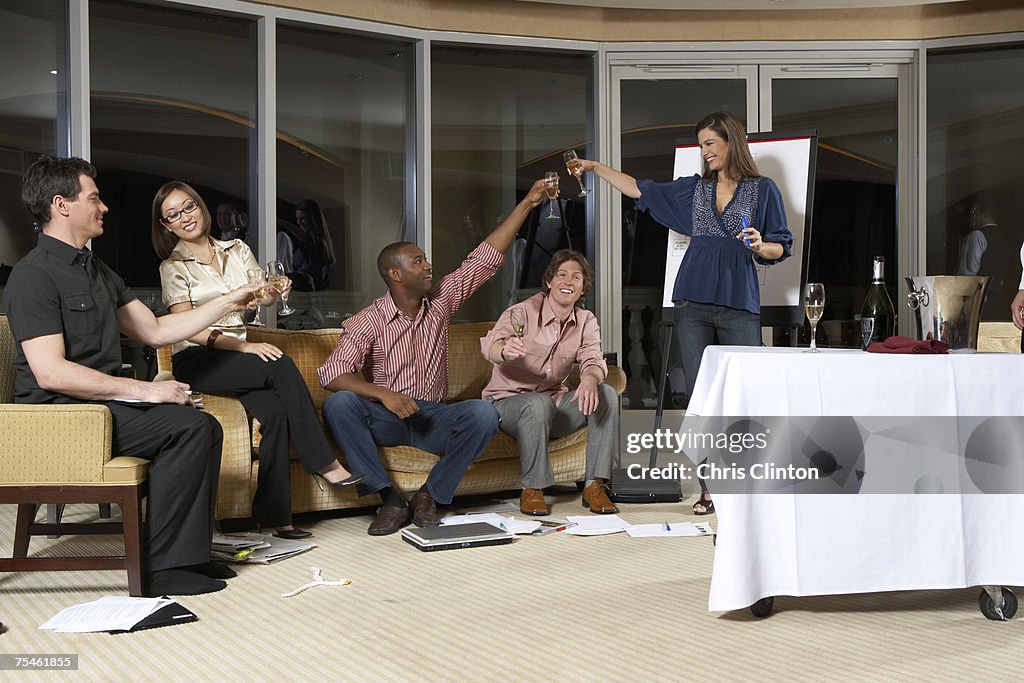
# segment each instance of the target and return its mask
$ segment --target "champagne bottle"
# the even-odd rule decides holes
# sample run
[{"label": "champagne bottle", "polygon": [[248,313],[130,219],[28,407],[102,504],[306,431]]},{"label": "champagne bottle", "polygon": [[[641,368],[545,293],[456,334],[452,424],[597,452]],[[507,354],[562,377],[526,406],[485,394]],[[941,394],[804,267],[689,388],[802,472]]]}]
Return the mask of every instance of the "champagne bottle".
[{"label": "champagne bottle", "polygon": [[882,341],[896,334],[896,318],[894,306],[885,286],[884,275],[884,256],[874,256],[872,282],[861,308],[861,318],[874,318],[874,328],[869,342]]}]

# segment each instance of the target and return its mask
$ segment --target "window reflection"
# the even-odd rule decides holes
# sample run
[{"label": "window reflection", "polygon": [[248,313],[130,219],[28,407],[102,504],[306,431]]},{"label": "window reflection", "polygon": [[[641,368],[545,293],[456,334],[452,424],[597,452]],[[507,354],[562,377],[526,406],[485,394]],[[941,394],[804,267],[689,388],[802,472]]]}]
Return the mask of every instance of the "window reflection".
[{"label": "window reflection", "polygon": [[[860,348],[860,310],[871,280],[873,256],[884,255],[886,264],[885,277],[891,298],[897,302],[897,185],[898,138],[897,87],[896,78],[803,78],[772,80],[773,130],[785,132],[817,129],[818,141],[807,281],[824,283],[827,294],[825,312],[818,330],[818,344],[823,346]],[[809,343],[809,325],[804,324],[800,341]],[[780,345],[790,342],[780,329]]]},{"label": "window reflection", "polygon": [[31,216],[24,208],[20,197],[22,172],[41,153],[53,154],[59,151],[59,119],[64,117],[64,112],[58,112],[58,103],[64,100],[63,36],[58,39],[63,21],[63,3],[55,0],[6,0],[0,8],[0,94],[0,289],[5,285],[11,266],[36,245]]},{"label": "window reflection", "polygon": [[277,33],[278,201],[277,252],[293,279],[295,289],[288,302],[300,313],[278,321],[281,326],[301,328],[337,325],[385,291],[376,267],[376,256],[385,245],[413,234],[412,219],[404,210],[408,144],[407,121],[415,52],[405,43],[380,38],[280,24]]},{"label": "window reflection", "polygon": [[1010,84],[1024,81],[1024,47],[1016,46],[994,49],[976,48],[943,52],[929,51],[927,67],[928,99],[927,274],[975,274],[992,277],[982,315],[983,321],[1010,321],[1009,304],[1019,287],[1021,275],[1019,253],[1024,235],[1024,223],[1017,219],[1024,211],[1024,197],[1019,190],[1024,183],[1024,173],[1020,161],[1024,156],[1024,131],[1020,125],[1024,104],[1024,90]]},{"label": "window reflection", "polygon": [[560,172],[561,200],[554,211],[560,218],[548,220],[549,204],[543,203],[527,220],[501,271],[465,304],[458,315],[464,321],[493,320],[511,303],[539,289],[539,273],[550,258],[545,251],[569,244],[593,258],[593,246],[586,243],[586,221],[584,200],[575,197],[579,187],[566,170],[561,152],[573,147],[582,156],[588,154],[588,123],[590,115],[591,57],[569,53],[435,46],[432,52],[432,252],[430,256],[437,274],[450,273],[525,195],[532,183],[549,171]]},{"label": "window reflection", "polygon": [[253,148],[256,45],[252,21],[225,16],[104,0],[90,1],[91,114],[92,159],[99,171],[98,183],[110,211],[105,220],[105,233],[92,247],[153,309],[160,309],[158,259],[149,241],[150,206],[156,190],[169,179],[180,179],[192,185],[217,214],[216,223],[220,234],[243,238],[256,253],[256,232],[248,227],[250,184],[250,152]]}]

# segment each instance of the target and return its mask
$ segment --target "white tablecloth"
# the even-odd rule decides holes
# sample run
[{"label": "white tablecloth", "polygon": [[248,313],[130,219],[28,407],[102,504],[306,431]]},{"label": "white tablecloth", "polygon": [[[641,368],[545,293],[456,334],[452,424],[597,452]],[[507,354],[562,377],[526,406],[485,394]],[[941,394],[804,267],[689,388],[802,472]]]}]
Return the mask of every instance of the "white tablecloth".
[{"label": "white tablecloth", "polygon": [[[801,596],[915,589],[958,588],[979,585],[1024,585],[1024,548],[1019,531],[1024,515],[1024,495],[891,494],[853,495],[718,495],[714,496],[718,520],[717,541],[708,609],[722,611],[744,608],[764,597],[783,595]],[[888,355],[839,350],[810,354],[798,349],[708,346],[687,412],[703,415],[1024,416],[1024,356],[1017,354]]]}]

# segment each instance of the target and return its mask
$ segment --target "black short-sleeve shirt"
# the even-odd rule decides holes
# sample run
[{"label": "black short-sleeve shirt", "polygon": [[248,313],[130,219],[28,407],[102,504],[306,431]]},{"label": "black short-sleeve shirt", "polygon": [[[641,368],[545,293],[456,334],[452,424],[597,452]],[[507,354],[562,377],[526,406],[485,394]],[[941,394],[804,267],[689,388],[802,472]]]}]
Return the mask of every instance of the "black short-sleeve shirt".
[{"label": "black short-sleeve shirt", "polygon": [[15,375],[14,400],[19,403],[73,403],[81,400],[41,389],[26,360],[21,342],[27,339],[56,334],[62,334],[68,360],[110,375],[118,375],[122,361],[116,309],[136,299],[122,279],[86,248],[80,249],[42,233],[36,247],[14,266],[4,292],[4,303],[14,337],[18,344],[14,363]]}]

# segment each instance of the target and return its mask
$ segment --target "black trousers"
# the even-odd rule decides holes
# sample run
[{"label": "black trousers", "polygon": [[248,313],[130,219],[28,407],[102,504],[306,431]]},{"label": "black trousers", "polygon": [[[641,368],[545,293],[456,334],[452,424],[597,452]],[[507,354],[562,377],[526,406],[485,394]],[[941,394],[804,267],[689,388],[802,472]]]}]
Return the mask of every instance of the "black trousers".
[{"label": "black trousers", "polygon": [[188,383],[193,390],[205,393],[234,393],[247,411],[260,421],[261,436],[257,488],[253,502],[253,518],[264,526],[282,526],[291,523],[291,498],[289,456],[289,441],[293,444],[300,460],[308,473],[318,472],[336,460],[318,418],[310,393],[300,373],[290,357],[284,355],[277,361],[265,361],[253,354],[196,347],[190,347],[173,356],[174,377],[180,381]]},{"label": "black trousers", "polygon": [[121,403],[107,402],[112,415],[114,453],[149,459],[147,511],[143,542],[144,565],[147,572],[209,562],[223,435],[222,429],[215,418],[190,406],[174,405],[158,405],[139,407]]}]

